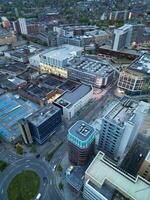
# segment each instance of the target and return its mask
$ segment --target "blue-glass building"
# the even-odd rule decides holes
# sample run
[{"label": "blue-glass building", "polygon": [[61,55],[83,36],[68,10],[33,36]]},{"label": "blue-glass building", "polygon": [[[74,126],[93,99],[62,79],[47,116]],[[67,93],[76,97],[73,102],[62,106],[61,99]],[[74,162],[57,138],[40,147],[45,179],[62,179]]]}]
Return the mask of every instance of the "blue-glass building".
[{"label": "blue-glass building", "polygon": [[[31,134],[33,141],[39,142],[38,143],[42,145],[55,130],[61,123],[62,119],[61,118],[61,109],[56,106],[52,104],[49,105],[41,109],[29,116],[26,120],[27,123],[23,123],[26,125],[21,124],[22,128],[22,130],[23,138],[29,138]],[[26,140],[24,139],[25,143],[28,143],[25,141],[29,141],[26,139]]]}]

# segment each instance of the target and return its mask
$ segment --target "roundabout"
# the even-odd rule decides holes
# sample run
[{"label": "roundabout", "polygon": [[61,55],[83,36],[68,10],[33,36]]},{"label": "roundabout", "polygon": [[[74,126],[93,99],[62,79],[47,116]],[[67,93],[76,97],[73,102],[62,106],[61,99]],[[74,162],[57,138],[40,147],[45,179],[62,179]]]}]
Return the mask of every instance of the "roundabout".
[{"label": "roundabout", "polygon": [[[37,185],[34,187],[34,197],[28,199],[31,200],[35,199],[36,195],[39,193],[43,194],[42,195],[40,200],[48,200],[53,199],[60,200],[60,197],[55,186],[55,183],[52,171],[50,169],[42,160],[39,160],[31,158],[23,158],[10,165],[5,169],[3,173],[0,173],[0,199],[5,200],[15,200],[15,197],[14,195],[12,199],[9,195],[9,188],[12,187],[11,184],[16,177],[26,171],[31,171],[34,173],[33,177],[36,173],[38,176],[37,180],[40,180],[36,183],[33,184]],[[17,184],[13,184],[13,191],[16,191],[16,188],[19,187],[15,185]],[[20,188],[19,189],[24,187],[25,186],[21,186],[21,184],[23,184],[27,181],[25,180],[21,183],[20,184]],[[28,190],[28,186],[31,187],[31,181],[26,188],[29,193],[30,193],[30,190]],[[16,198],[18,200],[29,200],[26,198]],[[23,180],[25,178],[24,176]],[[40,185],[39,183],[40,181]]]},{"label": "roundabout", "polygon": [[25,170],[15,176],[10,183],[7,192],[8,196],[8,200],[29,200],[35,197],[39,190],[40,186],[40,178],[37,173],[31,170]]}]

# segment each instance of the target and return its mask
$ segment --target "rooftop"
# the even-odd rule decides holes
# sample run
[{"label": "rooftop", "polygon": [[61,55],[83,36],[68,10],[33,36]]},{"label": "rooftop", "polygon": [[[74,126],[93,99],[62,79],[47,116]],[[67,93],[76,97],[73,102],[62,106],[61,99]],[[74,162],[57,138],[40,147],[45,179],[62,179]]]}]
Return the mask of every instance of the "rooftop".
[{"label": "rooftop", "polygon": [[0,28],[0,37],[6,37],[11,36],[11,33],[9,32],[5,29]]},{"label": "rooftop", "polygon": [[78,138],[83,141],[85,141],[95,132],[94,128],[84,121],[82,120],[80,120],[76,122],[69,130],[69,134],[76,137],[77,138]]},{"label": "rooftop", "polygon": [[84,84],[81,84],[73,90],[71,91],[67,91],[55,102],[58,104],[63,107],[67,107],[67,108],[71,107],[83,97],[91,91],[92,91],[92,86]]},{"label": "rooftop", "polygon": [[66,45],[68,44],[60,46],[59,47],[51,48],[46,51],[45,51],[42,53],[41,54],[42,56],[50,58],[62,60],[67,59],[73,56],[74,54],[75,56],[78,51],[82,51],[83,49],[83,48],[71,45]]},{"label": "rooftop", "polygon": [[150,194],[150,183],[144,179],[142,177],[138,176],[135,178],[124,172],[120,170],[103,156],[105,155],[101,152],[99,152],[86,171],[86,175],[85,176],[87,180],[92,180],[96,183],[98,187],[102,187],[105,183],[109,182],[109,185],[112,185],[117,191],[118,189],[120,193],[124,193],[125,196],[134,200],[149,200]]},{"label": "rooftop", "polygon": [[21,99],[16,95],[16,96],[6,93],[7,94],[1,95],[0,96],[0,135],[2,135],[6,140],[10,141],[14,140],[21,135],[21,133],[18,125],[17,124],[18,120],[25,118],[30,115],[39,108],[38,107],[38,106],[34,104],[29,101],[25,101]]},{"label": "rooftop", "polygon": [[133,121],[136,112],[138,112],[147,113],[149,109],[149,104],[146,103],[141,101],[142,102],[138,102],[126,96],[125,96],[116,104],[115,105],[105,116],[105,118],[111,120],[116,123],[120,126],[124,126],[124,123],[128,121]]},{"label": "rooftop", "polygon": [[39,126],[51,117],[56,113],[60,111],[60,110],[61,109],[56,106],[52,104],[49,105],[42,108],[36,112],[32,114],[32,115],[27,118],[28,121],[36,126]]},{"label": "rooftop", "polygon": [[135,70],[142,73],[146,74],[150,76],[150,54],[148,53],[146,53],[144,54],[135,60],[128,68],[129,69]]},{"label": "rooftop", "polygon": [[70,68],[74,68],[74,69],[88,73],[91,75],[91,73],[97,75],[102,76],[100,77],[104,77],[108,75],[113,72],[113,68],[112,67],[109,63],[108,60],[105,59],[101,57],[91,56],[92,57],[88,56],[83,56],[79,58],[75,58],[71,61],[70,66]]}]

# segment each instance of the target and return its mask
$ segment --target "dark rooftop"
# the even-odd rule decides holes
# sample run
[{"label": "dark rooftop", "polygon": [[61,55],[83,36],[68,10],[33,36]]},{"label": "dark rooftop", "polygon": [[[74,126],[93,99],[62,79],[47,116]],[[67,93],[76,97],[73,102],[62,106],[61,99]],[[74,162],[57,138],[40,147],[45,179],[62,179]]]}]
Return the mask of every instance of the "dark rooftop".
[{"label": "dark rooftop", "polygon": [[77,138],[78,138],[83,141],[87,140],[94,132],[94,128],[84,121],[82,120],[80,120],[76,122],[69,130],[69,134],[70,134],[76,137]]},{"label": "dark rooftop", "polygon": [[52,104],[49,105],[39,110],[31,115],[27,118],[28,121],[36,126],[39,126],[48,119],[55,114],[55,113],[61,111],[59,110],[61,109],[56,106]]}]

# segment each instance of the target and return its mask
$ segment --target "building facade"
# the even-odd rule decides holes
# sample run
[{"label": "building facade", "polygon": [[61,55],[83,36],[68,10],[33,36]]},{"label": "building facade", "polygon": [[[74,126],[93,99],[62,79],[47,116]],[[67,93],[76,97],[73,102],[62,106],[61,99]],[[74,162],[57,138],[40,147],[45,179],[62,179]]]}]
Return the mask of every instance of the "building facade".
[{"label": "building facade", "polygon": [[82,57],[75,58],[70,62],[70,66],[68,66],[68,77],[71,79],[76,80],[87,83],[99,88],[104,87],[112,82],[114,75],[115,72],[114,72],[113,68],[110,63],[103,58],[102,58],[95,56],[80,56]]},{"label": "building facade", "polygon": [[138,174],[148,181],[150,182],[150,150],[147,155],[140,168],[138,172]]},{"label": "building facade", "polygon": [[133,29],[132,25],[128,24],[125,24],[125,25],[119,28],[114,30],[114,34],[113,45],[112,49],[116,51],[117,51],[126,47],[129,47],[131,42],[132,32],[132,27]]},{"label": "building facade", "polygon": [[66,92],[59,98],[55,101],[55,104],[59,106],[62,110],[62,111],[64,118],[68,119],[69,120],[81,109],[87,104],[92,97],[93,93],[93,89],[91,85],[82,84],[80,85],[72,91],[68,91]]},{"label": "building facade", "polygon": [[51,105],[44,107],[31,115],[27,118],[24,120],[26,121],[25,123],[21,123],[21,129],[23,138],[25,143],[30,142],[31,142],[30,135],[32,136],[33,141],[35,141],[40,144],[43,144],[48,138],[51,134],[53,134],[57,126],[58,127],[61,123],[61,112],[60,108],[56,107],[55,105],[51,104]]},{"label": "building facade", "polygon": [[132,63],[126,69],[121,72],[120,73],[117,86],[125,91],[126,94],[131,95],[149,94],[150,92],[150,64],[149,66],[150,58],[150,54],[146,53],[148,54],[144,54],[138,58]]},{"label": "building facade", "polygon": [[111,109],[103,118],[102,120],[102,124],[100,132],[99,142],[99,146],[98,148],[105,153],[105,154],[113,159],[120,161],[123,160],[124,157],[130,148],[134,141],[144,120],[144,119],[149,111],[150,105],[150,104],[143,102],[138,102],[130,98],[125,96],[114,106]]},{"label": "building facade", "polygon": [[76,165],[84,165],[87,163],[94,153],[95,139],[95,132],[94,128],[89,125],[85,122],[81,120],[79,121],[77,121],[68,131],[68,137],[67,135],[68,141],[68,146],[69,158],[70,162]]}]

